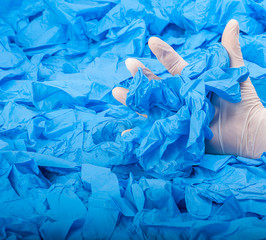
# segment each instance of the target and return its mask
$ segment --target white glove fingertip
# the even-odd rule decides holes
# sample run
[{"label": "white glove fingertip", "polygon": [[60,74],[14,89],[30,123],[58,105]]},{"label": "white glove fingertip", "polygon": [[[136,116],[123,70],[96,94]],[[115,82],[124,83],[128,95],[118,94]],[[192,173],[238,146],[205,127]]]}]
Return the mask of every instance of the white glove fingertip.
[{"label": "white glove fingertip", "polygon": [[126,98],[127,94],[129,91],[128,89],[120,87],[117,87],[112,90],[112,94],[115,99],[121,103],[126,106]]}]

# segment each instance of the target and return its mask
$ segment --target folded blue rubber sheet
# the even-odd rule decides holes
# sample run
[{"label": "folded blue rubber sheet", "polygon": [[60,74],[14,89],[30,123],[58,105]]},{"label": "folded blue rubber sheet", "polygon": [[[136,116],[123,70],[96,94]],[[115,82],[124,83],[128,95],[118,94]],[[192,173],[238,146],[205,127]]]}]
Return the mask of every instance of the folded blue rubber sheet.
[{"label": "folded blue rubber sheet", "polygon": [[[166,1],[120,0],[2,0],[0,8],[0,239],[178,239],[266,239],[266,153],[259,159],[249,159],[237,156],[204,154],[204,139],[213,137],[208,126],[215,111],[207,97],[213,91],[230,102],[238,102],[241,98],[239,83],[250,77],[263,104],[266,105],[266,0],[170,0]],[[172,46],[189,64],[183,71],[181,76],[171,76],[150,51],[147,42],[150,36],[158,36]],[[232,18],[238,20],[241,31],[240,41],[246,67],[230,70],[227,52],[220,44],[221,35],[226,24]],[[163,79],[149,82],[140,69],[133,79],[125,65],[125,60],[129,57],[135,57]],[[111,91],[115,86],[128,87],[127,107],[123,106],[112,97]],[[149,115],[148,119],[138,115],[135,111]],[[133,130],[121,136],[121,132],[127,129]]]}]

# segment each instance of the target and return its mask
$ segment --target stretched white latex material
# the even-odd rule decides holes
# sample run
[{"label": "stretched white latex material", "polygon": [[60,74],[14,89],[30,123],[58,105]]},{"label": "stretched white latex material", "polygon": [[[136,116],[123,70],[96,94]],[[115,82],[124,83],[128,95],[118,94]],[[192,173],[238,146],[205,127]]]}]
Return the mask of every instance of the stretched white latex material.
[{"label": "stretched white latex material", "polygon": [[[206,153],[217,154],[231,154],[251,158],[259,158],[266,149],[266,112],[249,78],[240,84],[242,101],[238,103],[231,103],[213,94],[211,101],[215,108],[215,115],[210,125],[210,127],[214,135],[211,140],[206,140]],[[176,52],[173,48],[157,37],[151,37],[148,43],[151,50],[159,60],[173,76],[177,74],[181,74],[182,69],[189,64]],[[231,20],[226,26],[222,38],[222,44],[228,52],[230,59],[230,67],[235,68],[244,66],[244,63],[239,42],[239,26],[237,20]],[[126,65],[128,69],[134,77],[139,67],[143,69],[144,74],[150,79],[160,79],[140,62],[136,59],[130,58],[126,60]],[[113,97],[126,106],[126,96],[128,89],[118,87],[113,89]],[[129,129],[122,132],[122,135],[131,130]]]}]

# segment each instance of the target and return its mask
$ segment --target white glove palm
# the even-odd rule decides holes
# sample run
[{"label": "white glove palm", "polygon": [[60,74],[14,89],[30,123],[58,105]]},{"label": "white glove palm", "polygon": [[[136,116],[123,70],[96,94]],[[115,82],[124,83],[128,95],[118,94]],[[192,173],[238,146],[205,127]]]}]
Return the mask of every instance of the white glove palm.
[{"label": "white glove palm", "polygon": [[[210,127],[214,134],[212,139],[206,141],[206,152],[214,154],[230,154],[253,158],[258,158],[266,149],[266,112],[258,97],[256,92],[249,78],[240,84],[242,101],[238,103],[231,103],[221,98],[214,94],[211,100],[215,108],[215,115]],[[179,54],[175,52],[173,48],[157,37],[151,37],[149,40],[149,47],[159,60],[173,76],[180,73],[188,64]],[[239,42],[239,28],[237,20],[231,20],[225,28],[222,38],[222,44],[228,52],[230,59],[230,67],[236,68],[244,65],[243,59]],[[136,59],[130,58],[126,60],[126,65],[128,69],[134,77],[140,66],[143,70],[143,73],[150,79],[161,79],[154,74],[139,61]],[[128,89],[118,87],[113,89],[113,97],[125,105]]]}]

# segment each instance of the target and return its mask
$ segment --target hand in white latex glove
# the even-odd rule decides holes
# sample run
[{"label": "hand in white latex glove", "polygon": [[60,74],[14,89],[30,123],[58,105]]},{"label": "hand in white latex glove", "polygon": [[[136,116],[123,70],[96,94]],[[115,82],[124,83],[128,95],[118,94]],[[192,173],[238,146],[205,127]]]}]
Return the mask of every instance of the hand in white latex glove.
[{"label": "hand in white latex glove", "polygon": [[[238,103],[231,103],[213,94],[211,101],[215,108],[215,115],[210,125],[211,130],[213,131],[214,137],[210,140],[206,140],[206,152],[214,154],[230,154],[253,158],[258,158],[266,149],[266,112],[249,78],[240,84],[242,101]],[[173,48],[157,37],[151,37],[148,44],[151,50],[159,60],[173,76],[180,73],[188,64],[179,54],[175,52]],[[235,68],[244,66],[243,59],[239,42],[239,26],[237,20],[231,20],[226,26],[222,38],[222,44],[228,52],[230,59],[230,67]],[[154,74],[139,61],[136,59],[130,58],[126,60],[126,66],[134,78],[140,66],[143,70],[143,73],[150,79],[161,79]],[[121,87],[116,87],[113,90],[113,97],[126,106],[126,96],[129,90]],[[131,130],[129,129],[121,134]]]},{"label": "hand in white latex glove", "polygon": [[[231,103],[219,97],[214,93],[211,101],[215,108],[215,115],[210,125],[210,127],[214,135],[212,139],[206,141],[206,152],[216,154],[231,154],[251,158],[259,158],[264,151],[266,151],[266,112],[254,88],[249,77],[246,81],[240,83],[241,93],[241,102],[237,103]],[[233,68],[244,66],[244,63],[239,42],[239,26],[237,20],[231,20],[226,26],[222,38],[222,44],[228,52],[230,59],[230,67]]]}]

